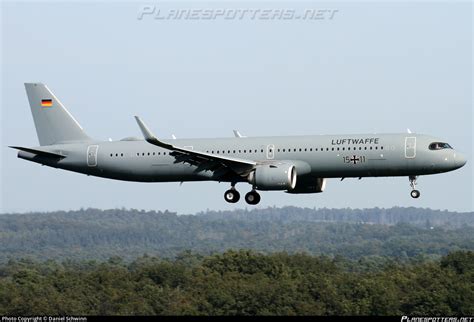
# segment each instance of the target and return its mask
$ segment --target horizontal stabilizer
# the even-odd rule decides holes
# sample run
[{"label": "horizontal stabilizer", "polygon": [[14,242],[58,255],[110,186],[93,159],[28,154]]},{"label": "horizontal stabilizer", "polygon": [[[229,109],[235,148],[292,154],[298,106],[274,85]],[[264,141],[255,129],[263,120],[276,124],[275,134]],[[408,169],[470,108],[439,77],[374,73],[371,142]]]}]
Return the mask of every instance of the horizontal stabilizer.
[{"label": "horizontal stabilizer", "polygon": [[66,156],[59,154],[47,151],[45,151],[29,148],[14,146],[8,146],[11,148],[30,153],[42,156],[51,158],[55,158],[55,159],[59,158],[61,159],[66,157]]}]

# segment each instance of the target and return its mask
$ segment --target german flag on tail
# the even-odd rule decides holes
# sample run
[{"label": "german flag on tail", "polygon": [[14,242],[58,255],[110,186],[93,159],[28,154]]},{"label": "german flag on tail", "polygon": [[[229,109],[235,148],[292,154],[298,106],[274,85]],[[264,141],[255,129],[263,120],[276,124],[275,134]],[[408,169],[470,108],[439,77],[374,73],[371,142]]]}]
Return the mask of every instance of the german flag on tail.
[{"label": "german flag on tail", "polygon": [[41,102],[41,106],[44,107],[50,107],[54,104],[52,104],[52,99],[42,99]]}]

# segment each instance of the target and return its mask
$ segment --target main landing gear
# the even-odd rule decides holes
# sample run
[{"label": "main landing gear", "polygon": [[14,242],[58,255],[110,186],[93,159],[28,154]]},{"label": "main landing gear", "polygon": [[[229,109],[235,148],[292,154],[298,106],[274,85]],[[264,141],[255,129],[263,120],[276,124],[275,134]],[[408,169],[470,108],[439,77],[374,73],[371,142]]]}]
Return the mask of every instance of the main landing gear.
[{"label": "main landing gear", "polygon": [[415,187],[417,183],[417,177],[415,176],[409,176],[410,185],[412,189],[411,193],[410,194],[412,198],[416,198],[415,199],[420,197],[420,191],[415,189]]},{"label": "main landing gear", "polygon": [[230,203],[235,203],[239,201],[240,199],[240,193],[236,190],[234,185],[232,185],[231,189],[227,190],[224,195],[225,200]]},{"label": "main landing gear", "polygon": [[259,203],[261,199],[260,195],[257,191],[253,189],[245,195],[245,199],[247,203],[251,205],[255,205]]},{"label": "main landing gear", "polygon": [[[240,194],[235,188],[235,184],[231,186],[231,189],[227,190],[224,194],[224,198],[227,202],[231,203],[235,203],[239,201],[240,199]],[[245,200],[248,204],[253,205],[255,205],[259,203],[261,199],[260,194],[254,189],[253,189],[245,195]]]}]

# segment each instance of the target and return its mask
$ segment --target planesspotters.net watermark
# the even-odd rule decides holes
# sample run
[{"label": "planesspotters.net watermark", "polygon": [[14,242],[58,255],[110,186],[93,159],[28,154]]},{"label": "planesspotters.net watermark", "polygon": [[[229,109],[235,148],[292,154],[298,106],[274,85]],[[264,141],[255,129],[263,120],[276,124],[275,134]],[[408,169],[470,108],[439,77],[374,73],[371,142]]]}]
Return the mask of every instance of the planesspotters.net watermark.
[{"label": "planesspotters.net watermark", "polygon": [[401,322],[474,322],[474,317],[418,317],[401,316]]},{"label": "planesspotters.net watermark", "polygon": [[338,15],[339,9],[317,8],[305,8],[301,9],[287,8],[161,8],[156,5],[142,5],[138,7],[137,16],[137,20],[151,20],[162,21],[185,20],[251,20],[274,21],[294,20],[309,21],[333,20]]}]

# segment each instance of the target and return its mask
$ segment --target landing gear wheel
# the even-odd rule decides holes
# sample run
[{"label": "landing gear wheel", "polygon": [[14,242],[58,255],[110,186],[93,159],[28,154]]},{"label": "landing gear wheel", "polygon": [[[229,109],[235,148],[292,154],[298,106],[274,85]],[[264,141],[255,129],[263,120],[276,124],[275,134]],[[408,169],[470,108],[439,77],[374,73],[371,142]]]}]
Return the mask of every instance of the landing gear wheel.
[{"label": "landing gear wheel", "polygon": [[253,205],[255,205],[259,203],[261,199],[261,198],[258,192],[254,190],[253,190],[249,192],[245,195],[245,200],[248,204]]},{"label": "landing gear wheel", "polygon": [[415,199],[420,197],[420,192],[417,190],[412,190],[411,193],[410,192],[412,198],[416,198]]},{"label": "landing gear wheel", "polygon": [[225,200],[230,203],[234,203],[238,202],[240,198],[240,194],[237,190],[233,189],[230,189],[226,191],[224,195]]},{"label": "landing gear wheel", "polygon": [[415,199],[420,197],[420,191],[416,190],[415,188],[417,184],[417,176],[409,176],[410,185],[412,189],[411,193],[410,193],[412,198],[416,198]]}]

